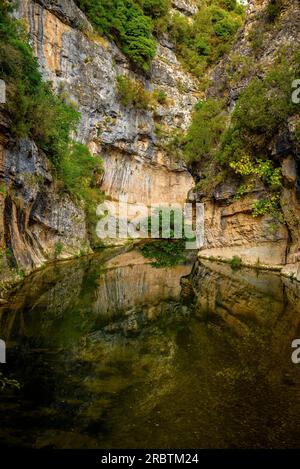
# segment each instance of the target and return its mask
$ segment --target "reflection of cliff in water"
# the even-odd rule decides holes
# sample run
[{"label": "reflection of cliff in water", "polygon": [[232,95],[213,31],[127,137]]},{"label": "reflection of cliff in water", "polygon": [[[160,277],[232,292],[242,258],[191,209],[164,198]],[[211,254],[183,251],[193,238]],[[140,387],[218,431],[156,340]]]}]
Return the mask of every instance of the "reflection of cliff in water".
[{"label": "reflection of cliff in water", "polygon": [[2,307],[1,326],[8,340],[8,363],[10,375],[25,384],[21,392],[9,391],[0,405],[1,430],[0,436],[6,445],[20,445],[38,447],[191,447],[299,447],[300,384],[299,368],[291,363],[291,342],[299,332],[300,288],[298,284],[281,278],[275,274],[244,269],[235,272],[227,265],[207,262],[196,263],[191,274],[191,265],[165,269],[154,269],[135,252],[108,259],[105,265],[103,257],[80,260],[42,272],[15,293],[10,304]]},{"label": "reflection of cliff in water", "polygon": [[16,336],[23,335],[44,336],[54,340],[62,326],[69,317],[70,322],[69,326],[74,326],[72,331],[75,335],[81,332],[86,319],[91,324],[97,320],[100,324],[105,323],[115,316],[121,315],[139,308],[150,309],[153,305],[166,301],[177,301],[180,296],[180,278],[191,271],[191,265],[180,265],[171,269],[165,268],[155,269],[136,251],[113,257],[113,249],[110,255],[101,255],[96,257],[59,264],[37,273],[24,281],[23,286],[11,294],[7,304],[0,306],[0,322],[2,335],[11,340]]}]

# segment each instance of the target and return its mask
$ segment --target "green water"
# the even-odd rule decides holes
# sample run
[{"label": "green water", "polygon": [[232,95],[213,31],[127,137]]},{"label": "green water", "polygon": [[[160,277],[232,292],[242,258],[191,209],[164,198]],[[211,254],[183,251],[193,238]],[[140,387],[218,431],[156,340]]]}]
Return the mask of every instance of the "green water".
[{"label": "green water", "polygon": [[278,275],[247,270],[232,271],[229,266],[209,263],[157,269],[145,263],[134,253],[112,258],[109,254],[74,261],[46,269],[29,278],[10,296],[9,303],[0,307],[0,337],[7,341],[7,363],[0,368],[6,375],[21,382],[21,390],[8,388],[0,394],[0,439],[2,447],[71,448],[173,448],[297,447],[300,443],[300,366],[291,362],[291,341],[300,336],[300,289],[297,283],[282,279]]}]

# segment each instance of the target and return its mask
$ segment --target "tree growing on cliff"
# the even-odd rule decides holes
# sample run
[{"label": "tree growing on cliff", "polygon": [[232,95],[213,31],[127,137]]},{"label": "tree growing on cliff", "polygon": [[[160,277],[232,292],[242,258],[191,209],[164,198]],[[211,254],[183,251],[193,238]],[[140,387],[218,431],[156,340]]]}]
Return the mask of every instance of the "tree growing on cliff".
[{"label": "tree growing on cliff", "polygon": [[[133,64],[143,71],[148,72],[151,62],[155,55],[156,51],[156,43],[152,35],[153,25],[151,19],[145,15],[141,7],[138,3],[132,0],[76,0],[77,4],[87,16],[98,31],[102,34],[115,41],[125,55],[127,55]],[[151,4],[147,1],[146,6]],[[157,15],[159,11],[156,6]]]}]

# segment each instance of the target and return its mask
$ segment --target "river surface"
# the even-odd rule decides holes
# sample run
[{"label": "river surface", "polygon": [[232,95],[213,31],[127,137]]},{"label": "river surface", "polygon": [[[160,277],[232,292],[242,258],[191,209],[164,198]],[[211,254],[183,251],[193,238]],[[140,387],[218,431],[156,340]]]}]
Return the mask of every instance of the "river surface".
[{"label": "river surface", "polygon": [[7,341],[7,364],[0,367],[0,372],[20,383],[21,389],[7,388],[0,393],[0,443],[2,447],[70,448],[271,448],[300,446],[300,366],[291,362],[291,341],[300,337],[300,288],[297,282],[280,278],[277,274],[246,269],[234,271],[228,265],[206,261],[169,268],[154,268],[136,251],[115,256],[110,252],[49,267],[25,280],[9,298],[9,303],[0,307],[0,337]]}]

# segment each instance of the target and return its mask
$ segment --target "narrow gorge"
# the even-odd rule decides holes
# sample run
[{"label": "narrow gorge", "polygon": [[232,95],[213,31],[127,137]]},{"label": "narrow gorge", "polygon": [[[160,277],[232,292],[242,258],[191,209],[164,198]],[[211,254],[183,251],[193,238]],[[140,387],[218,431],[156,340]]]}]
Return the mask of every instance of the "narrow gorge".
[{"label": "narrow gorge", "polygon": [[[157,55],[151,66],[150,76],[146,78],[131,71],[129,61],[114,44],[94,33],[91,25],[73,1],[42,2],[22,1],[14,15],[24,21],[29,31],[30,43],[38,59],[43,78],[52,83],[55,91],[64,95],[81,114],[75,137],[76,141],[87,144],[92,154],[102,156],[104,171],[97,183],[99,188],[111,202],[117,201],[120,195],[128,196],[128,203],[179,203],[183,204],[194,182],[185,165],[173,159],[166,149],[167,145],[157,129],[162,127],[167,135],[187,129],[193,108],[197,100],[197,87],[195,79],[183,70],[167,40],[158,45]],[[2,134],[2,177],[9,194],[12,187],[16,200],[1,192],[2,219],[1,240],[3,253],[8,248],[19,270],[37,268],[55,257],[55,246],[62,244],[63,250],[58,257],[63,258],[90,251],[91,247],[86,231],[86,223],[83,209],[66,194],[62,195],[53,177],[45,154],[39,151],[34,142],[26,139],[16,142],[9,138],[9,124],[3,115],[1,124]],[[120,101],[117,90],[117,77],[121,75],[128,75],[134,80],[140,80],[149,92],[157,90],[167,96],[165,105],[158,104],[155,111],[124,106]],[[186,12],[190,12],[188,4]]]},{"label": "narrow gorge", "polygon": [[[0,0],[0,449],[30,449],[97,449],[98,460],[103,449],[173,449],[230,449],[300,448],[300,397],[300,137],[300,0]],[[125,212],[135,221],[140,206],[137,235],[117,236],[127,223]],[[99,226],[106,221],[116,228],[106,237],[99,236]],[[166,228],[163,209],[171,206]],[[202,232],[187,236],[192,224]],[[157,236],[154,223],[149,214],[157,214]],[[184,223],[190,208],[191,224]],[[192,244],[203,236],[202,246]]]},{"label": "narrow gorge", "polygon": [[[257,76],[260,80],[267,75],[277,57],[285,50],[290,58],[299,41],[299,5],[297,1],[283,1],[275,23],[268,15],[268,1],[252,0],[248,3],[245,24],[239,31],[230,51],[202,69],[202,75],[197,76],[177,54],[176,41],[165,32],[158,34],[156,54],[147,73],[138,71],[115,43],[100,35],[74,1],[23,0],[13,12],[13,17],[21,21],[29,34],[29,41],[45,82],[51,82],[54,91],[79,112],[80,118],[72,137],[75,141],[86,145],[95,158],[101,156],[103,169],[93,182],[112,206],[123,196],[130,204],[142,203],[147,205],[164,203],[205,202],[205,242],[199,256],[230,260],[236,255],[246,264],[274,267],[289,275],[299,277],[299,236],[298,169],[299,147],[297,136],[298,109],[295,104],[295,115],[284,117],[266,143],[268,156],[281,169],[282,179],[279,204],[282,216],[273,216],[270,209],[253,217],[253,206],[268,199],[265,179],[257,177],[254,184],[243,184],[241,171],[216,170],[207,142],[212,136],[201,136],[194,144],[203,147],[200,159],[197,155],[182,156],[184,134],[188,132],[188,141],[193,137],[188,131],[195,107],[206,100],[222,100],[230,116],[240,95]],[[17,278],[55,259],[64,259],[91,252],[98,242],[88,228],[82,200],[76,201],[68,191],[63,190],[53,171],[46,153],[30,138],[14,138],[9,130],[13,123],[2,105],[1,116],[1,229],[2,279]],[[199,6],[196,1],[173,1],[171,14],[183,17],[188,23],[193,22]],[[125,77],[143,95],[144,103],[125,102],[118,86],[120,78]],[[257,158],[260,150],[257,144]]]}]

